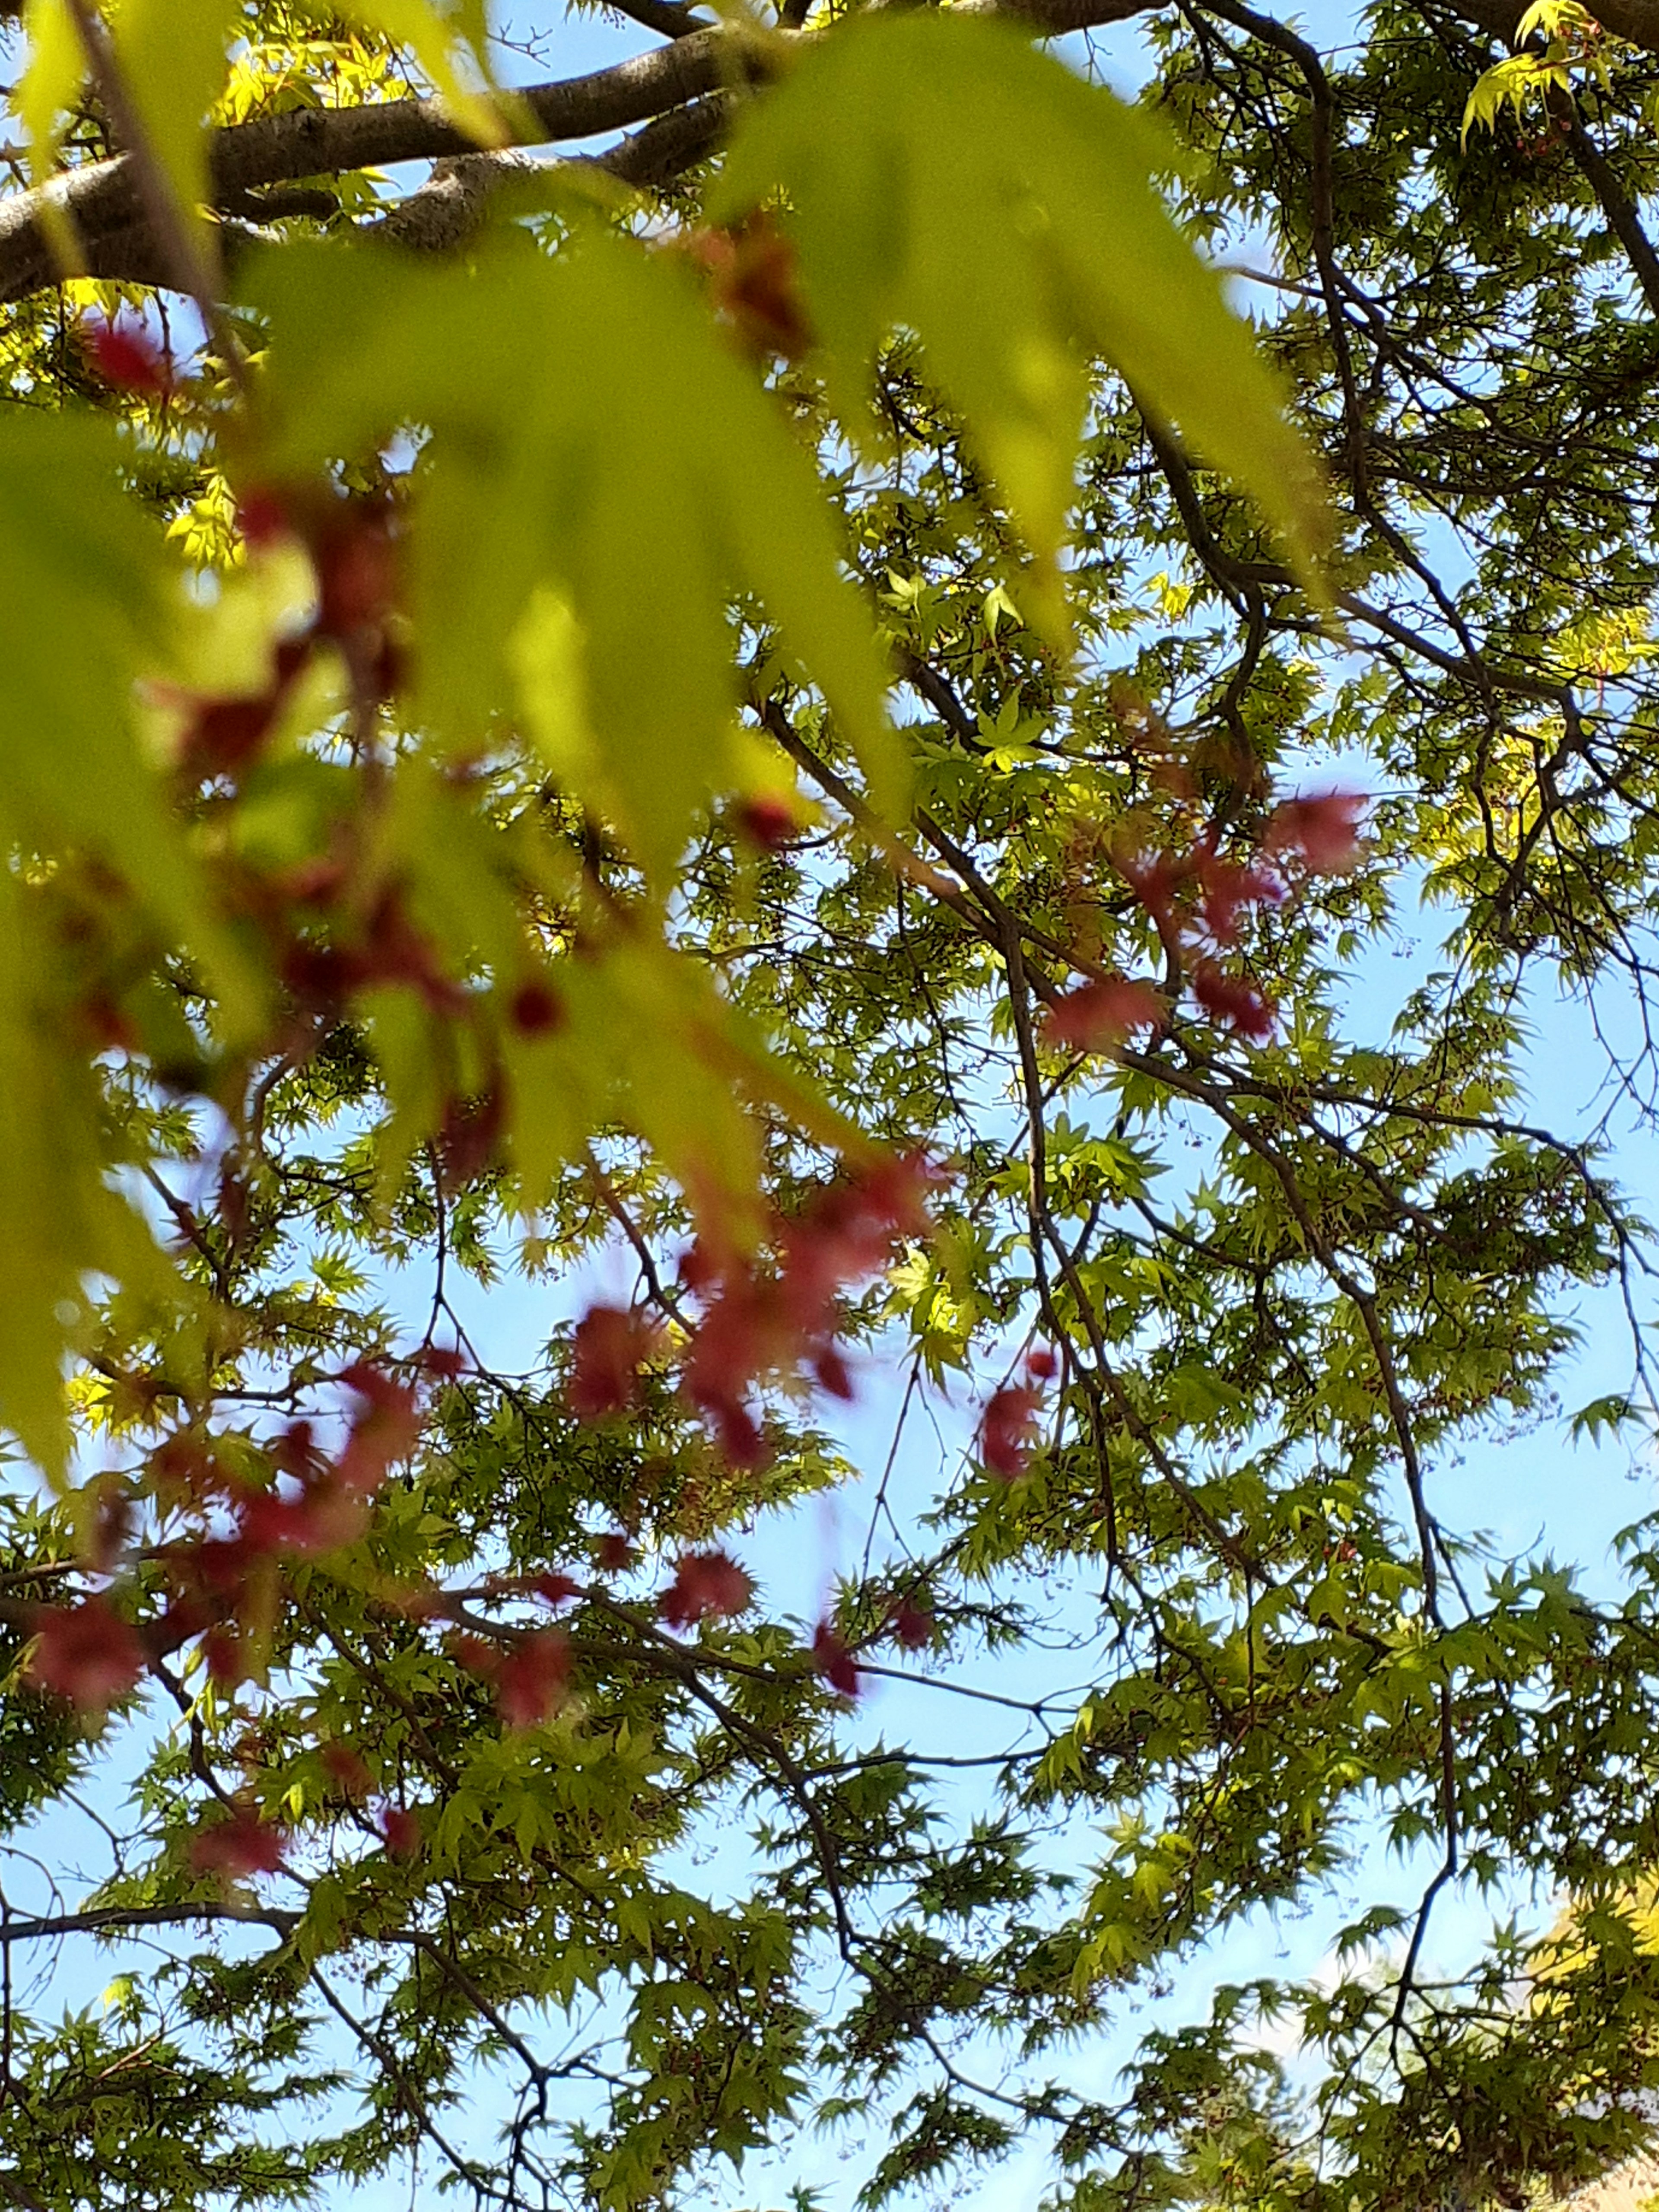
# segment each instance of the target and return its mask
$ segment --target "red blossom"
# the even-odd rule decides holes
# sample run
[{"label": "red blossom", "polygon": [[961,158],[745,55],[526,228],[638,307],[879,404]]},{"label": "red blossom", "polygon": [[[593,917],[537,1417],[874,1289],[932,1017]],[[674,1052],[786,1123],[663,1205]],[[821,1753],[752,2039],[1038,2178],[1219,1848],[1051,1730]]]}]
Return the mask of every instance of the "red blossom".
[{"label": "red blossom", "polygon": [[831,1686],[847,1697],[857,1697],[860,1687],[859,1671],[845,1641],[827,1620],[818,1622],[811,1644],[811,1653],[816,1670]]},{"label": "red blossom", "polygon": [[572,1413],[580,1419],[591,1422],[626,1410],[639,1401],[641,1367],[655,1346],[655,1331],[640,1313],[599,1304],[590,1309],[575,1329],[572,1342],[572,1370],[566,1396]]},{"label": "red blossom", "polygon": [[571,1601],[583,1595],[581,1586],[568,1575],[556,1570],[541,1572],[532,1578],[529,1586],[533,1593],[551,1605],[557,1606]]},{"label": "red blossom", "polygon": [[1200,917],[1205,932],[1218,945],[1231,945],[1237,941],[1240,913],[1251,905],[1278,902],[1284,896],[1283,884],[1262,870],[1205,851],[1197,857],[1194,872],[1200,887]]},{"label": "red blossom", "polygon": [[331,1741],[322,1747],[321,1760],[325,1772],[335,1787],[351,1802],[360,1802],[370,1793],[373,1778],[366,1764],[357,1753],[343,1743]]},{"label": "red blossom", "polygon": [[1284,801],[1274,809],[1267,823],[1262,841],[1263,851],[1279,856],[1295,854],[1312,873],[1339,874],[1352,870],[1360,858],[1359,828],[1365,800],[1358,794],[1334,791]]},{"label": "red blossom", "polygon": [[337,1466],[337,1478],[346,1489],[360,1496],[372,1495],[381,1485],[391,1466],[409,1457],[420,1435],[421,1416],[416,1391],[366,1362],[358,1362],[340,1378],[361,1402]]},{"label": "red blossom", "polygon": [[1273,1035],[1277,1011],[1270,1000],[1246,979],[1229,974],[1212,963],[1204,961],[1195,969],[1192,980],[1193,995],[1209,1018],[1254,1042],[1264,1042]]},{"label": "red blossom", "polygon": [[42,1608],[35,1618],[36,1639],[25,1674],[32,1685],[66,1698],[83,1711],[100,1711],[132,1691],[144,1668],[144,1650],[134,1628],[116,1613],[105,1595],[93,1595],[75,1607]]},{"label": "red blossom", "polygon": [[1000,1388],[987,1403],[982,1418],[980,1443],[981,1460],[988,1469],[1005,1480],[1012,1480],[1024,1473],[1034,1438],[1036,1419],[1040,1401],[1037,1391],[1027,1386],[1011,1385]]},{"label": "red blossom", "polygon": [[466,1372],[468,1362],[459,1348],[428,1346],[422,1348],[417,1358],[422,1372],[434,1381],[453,1381]]},{"label": "red blossom", "polygon": [[238,494],[236,505],[237,522],[247,547],[255,550],[264,549],[289,532],[292,526],[283,496],[270,487],[246,486]]},{"label": "red blossom", "polygon": [[1130,1032],[1140,1027],[1158,1030],[1167,1017],[1164,998],[1150,983],[1123,978],[1092,980],[1066,996],[1048,1011],[1043,1025],[1046,1041],[1054,1047],[1085,1050],[1109,1049],[1121,1043]]},{"label": "red blossom", "polygon": [[278,1870],[284,1859],[288,1839],[283,1831],[263,1821],[255,1812],[241,1810],[228,1820],[198,1832],[190,1846],[190,1865],[196,1873],[217,1873],[233,1879]]},{"label": "red blossom", "polygon": [[509,1001],[509,1016],[514,1028],[525,1036],[540,1036],[550,1033],[561,1026],[566,1015],[562,1002],[549,982],[534,977],[519,985]]},{"label": "red blossom", "polygon": [[705,1618],[725,1618],[742,1612],[753,1598],[753,1578],[726,1553],[714,1551],[687,1554],[679,1560],[672,1583],[658,1599],[659,1615],[672,1628],[690,1628]]},{"label": "red blossom", "polygon": [[388,1849],[395,1856],[408,1859],[416,1856],[421,1847],[421,1826],[417,1813],[404,1806],[388,1805],[382,1809],[380,1820],[380,1831]]},{"label": "red blossom", "polygon": [[209,1628],[203,1640],[203,1655],[211,1680],[221,1688],[234,1688],[250,1676],[244,1643],[234,1625],[220,1622]]},{"label": "red blossom", "polygon": [[1052,1348],[1043,1346],[1035,1346],[1027,1352],[1025,1361],[1027,1373],[1034,1382],[1045,1382],[1053,1379],[1058,1370],[1058,1357]]},{"label": "red blossom", "polygon": [[913,1651],[924,1648],[931,1640],[934,1626],[932,1613],[907,1595],[897,1600],[888,1618],[896,1639],[904,1650]]},{"label": "red blossom", "polygon": [[496,1698],[501,1718],[509,1728],[520,1729],[534,1726],[550,1717],[562,1702],[569,1673],[569,1656],[567,1639],[561,1630],[549,1628],[525,1636],[501,1662],[496,1673]]},{"label": "red blossom", "polygon": [[481,1175],[495,1157],[505,1116],[505,1099],[498,1082],[482,1093],[465,1097],[453,1096],[447,1103],[437,1142],[446,1185],[452,1190],[460,1189]]},{"label": "red blossom", "polygon": [[103,321],[89,321],[82,325],[83,340],[93,365],[107,382],[120,388],[162,397],[173,388],[173,373],[167,355],[141,326]]},{"label": "red blossom", "polygon": [[743,802],[737,810],[737,820],[748,839],[766,853],[775,853],[785,848],[797,834],[800,824],[793,810],[786,800],[772,797],[755,797]]}]

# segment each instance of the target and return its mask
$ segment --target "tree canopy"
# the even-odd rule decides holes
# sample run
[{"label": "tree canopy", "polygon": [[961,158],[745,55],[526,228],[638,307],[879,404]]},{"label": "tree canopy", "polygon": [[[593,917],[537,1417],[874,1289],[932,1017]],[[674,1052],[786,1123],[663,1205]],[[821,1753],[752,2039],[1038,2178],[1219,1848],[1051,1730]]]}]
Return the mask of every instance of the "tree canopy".
[{"label": "tree canopy", "polygon": [[[1650,1000],[1659,823],[1654,659],[1659,15],[1653,0],[1381,0],[1329,40],[1237,0],[722,9],[620,0],[638,52],[580,76],[467,0],[0,0],[17,137],[0,214],[0,1419],[16,1443],[0,1488],[0,2195],[27,2209],[331,2203],[352,2183],[499,2208],[942,2203],[1039,2145],[1054,2212],[1521,2206],[1599,2171],[1637,2141],[1659,2072],[1659,1543],[1636,1516],[1612,1592],[1538,1550],[1504,1558],[1448,1504],[1472,1445],[1561,1465],[1566,1435],[1650,1437],[1652,1235],[1611,1155],[1659,1099]],[[1243,1926],[1358,1889],[1330,1972],[1168,1997]],[[1601,1049],[1559,1123],[1529,1094],[1540,1012],[1565,1000]],[[1532,1889],[1556,1924],[1504,1923],[1466,1972],[1433,1970],[1435,1912]],[[1626,1316],[1628,1387],[1563,1405],[1583,1299]],[[763,1572],[767,1541],[824,1548],[823,1611],[798,1618]],[[839,1407],[859,1393],[940,1444],[870,1463]],[[1127,101],[1097,83],[1091,34],[1132,25],[1145,89]],[[72,1814],[103,1836],[97,1873],[29,1875]],[[852,1489],[870,1524],[831,1558],[815,1514]],[[95,1954],[67,2012],[52,1963]]]}]

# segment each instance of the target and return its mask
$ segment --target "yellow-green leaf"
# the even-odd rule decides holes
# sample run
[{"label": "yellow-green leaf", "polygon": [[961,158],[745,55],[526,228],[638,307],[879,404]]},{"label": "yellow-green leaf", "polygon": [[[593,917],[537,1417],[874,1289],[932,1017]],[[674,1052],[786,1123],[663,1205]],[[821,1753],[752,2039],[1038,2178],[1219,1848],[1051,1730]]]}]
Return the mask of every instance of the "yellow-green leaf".
[{"label": "yellow-green leaf", "polygon": [[835,404],[854,435],[866,420],[871,361],[896,325],[917,333],[941,390],[958,410],[1048,576],[1063,534],[1086,397],[1085,356],[1102,355],[1127,379],[1139,402],[1250,492],[1304,574],[1310,577],[1325,524],[1317,474],[1309,452],[1284,416],[1282,392],[1243,324],[1226,308],[1218,277],[1180,234],[1154,182],[1171,150],[1151,118],[1083,81],[1009,25],[959,15],[890,10],[858,20],[829,35],[744,115],[712,204],[717,219],[731,220],[780,191]]}]

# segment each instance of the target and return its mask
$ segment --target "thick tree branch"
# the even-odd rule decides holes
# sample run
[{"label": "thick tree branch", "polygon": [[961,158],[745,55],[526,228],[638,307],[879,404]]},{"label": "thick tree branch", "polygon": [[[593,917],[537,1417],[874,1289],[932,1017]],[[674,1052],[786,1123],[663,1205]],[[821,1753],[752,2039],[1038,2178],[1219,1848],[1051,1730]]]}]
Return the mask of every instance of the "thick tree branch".
[{"label": "thick tree branch", "polygon": [[[210,156],[215,205],[245,210],[246,194],[263,187],[410,161],[478,158],[475,144],[451,122],[441,101],[417,99],[343,108],[304,108],[258,118],[216,133]],[[40,217],[49,200],[70,218],[93,274],[131,275],[137,262],[155,271],[155,257],[142,251],[149,231],[132,161],[125,155],[65,172],[42,186],[0,199],[0,301],[17,300],[55,283],[59,276]],[[724,88],[741,51],[723,32],[706,30],[598,73],[526,88],[518,94],[535,135],[526,131],[525,143],[576,142],[660,118]]]}]

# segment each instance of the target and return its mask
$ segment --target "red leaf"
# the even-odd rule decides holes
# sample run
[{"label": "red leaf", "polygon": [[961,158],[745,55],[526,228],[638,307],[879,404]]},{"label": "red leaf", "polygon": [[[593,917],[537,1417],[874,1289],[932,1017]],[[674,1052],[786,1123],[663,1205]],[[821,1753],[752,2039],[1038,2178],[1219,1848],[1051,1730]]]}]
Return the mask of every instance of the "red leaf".
[{"label": "red leaf", "polygon": [[850,1698],[859,1695],[859,1672],[844,1640],[827,1620],[821,1620],[814,1633],[811,1651],[817,1672],[838,1692]]},{"label": "red leaf", "polygon": [[1283,801],[1268,818],[1262,841],[1263,851],[1277,855],[1297,854],[1310,872],[1334,874],[1350,872],[1360,859],[1359,827],[1365,800],[1359,794],[1331,792]]},{"label": "red leaf", "polygon": [[672,1627],[686,1629],[707,1617],[727,1617],[742,1612],[753,1598],[754,1584],[751,1577],[724,1552],[716,1551],[684,1555],[678,1563],[673,1580],[658,1599],[659,1615]]},{"label": "red leaf", "polygon": [[1034,1437],[1039,1394],[1027,1386],[1005,1386],[995,1392],[985,1407],[981,1431],[981,1457],[987,1468],[1005,1480],[1012,1480],[1024,1473]]},{"label": "red leaf", "polygon": [[74,1607],[43,1608],[35,1620],[37,1639],[26,1668],[27,1679],[36,1686],[66,1698],[83,1711],[100,1711],[132,1691],[144,1668],[144,1650],[134,1629],[116,1613],[104,1595],[93,1595]]},{"label": "red leaf", "polygon": [[1025,1364],[1028,1374],[1034,1382],[1047,1382],[1052,1380],[1058,1370],[1058,1358],[1054,1352],[1048,1346],[1036,1346],[1026,1354]]},{"label": "red leaf", "polygon": [[580,1420],[591,1421],[624,1411],[639,1400],[641,1366],[653,1347],[656,1334],[648,1322],[637,1313],[601,1304],[590,1309],[574,1333],[572,1372],[566,1395],[572,1412]]},{"label": "red leaf", "polygon": [[496,1677],[497,1705],[507,1727],[520,1729],[547,1720],[562,1705],[570,1668],[568,1643],[562,1631],[550,1629],[536,1632],[522,1640],[501,1660]]},{"label": "red leaf", "polygon": [[277,1870],[284,1861],[288,1840],[283,1832],[264,1822],[253,1812],[240,1812],[226,1821],[198,1832],[190,1845],[190,1865],[196,1873],[215,1872],[235,1878]]},{"label": "red leaf", "polygon": [[88,322],[82,325],[83,339],[93,364],[107,382],[120,388],[161,396],[173,389],[172,363],[143,329],[106,322]]},{"label": "red leaf", "polygon": [[1149,983],[1121,978],[1089,981],[1061,1000],[1048,1011],[1043,1025],[1046,1041],[1054,1047],[1085,1050],[1107,1049],[1121,1042],[1136,1028],[1159,1029],[1166,1018],[1164,997]]},{"label": "red leaf", "polygon": [[631,1540],[623,1532],[612,1532],[599,1537],[595,1547],[596,1560],[602,1571],[608,1572],[624,1572],[634,1564],[635,1553]]},{"label": "red leaf", "polygon": [[421,1845],[421,1824],[417,1814],[408,1808],[389,1804],[381,1812],[380,1826],[388,1849],[397,1857],[409,1859],[417,1855]]}]

